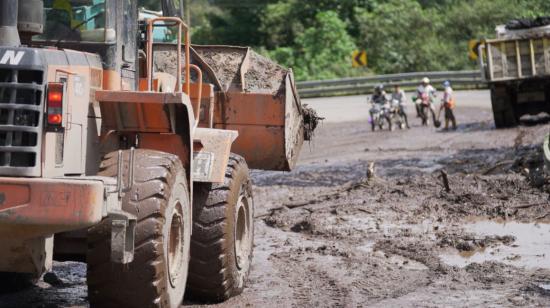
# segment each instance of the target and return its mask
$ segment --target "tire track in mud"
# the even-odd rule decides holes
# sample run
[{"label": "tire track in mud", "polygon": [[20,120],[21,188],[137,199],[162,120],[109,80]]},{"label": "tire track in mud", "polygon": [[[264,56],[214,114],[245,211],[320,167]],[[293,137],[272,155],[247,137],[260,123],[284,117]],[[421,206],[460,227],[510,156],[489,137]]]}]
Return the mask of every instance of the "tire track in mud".
[{"label": "tire track in mud", "polygon": [[336,279],[331,277],[327,270],[324,269],[325,263],[314,264],[296,261],[297,262],[287,262],[288,260],[277,259],[275,263],[280,273],[289,284],[296,302],[291,306],[296,307],[353,307],[349,301],[349,290],[346,285],[342,285]]}]

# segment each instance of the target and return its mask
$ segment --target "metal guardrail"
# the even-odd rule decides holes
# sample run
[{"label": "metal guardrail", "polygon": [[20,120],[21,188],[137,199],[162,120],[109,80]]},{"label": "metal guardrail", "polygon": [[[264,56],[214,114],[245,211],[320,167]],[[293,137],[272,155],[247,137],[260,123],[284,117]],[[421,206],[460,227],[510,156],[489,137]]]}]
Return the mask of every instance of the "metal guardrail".
[{"label": "metal guardrail", "polygon": [[448,80],[454,85],[471,86],[479,86],[484,84],[480,70],[475,70],[471,71],[458,71],[436,72],[420,72],[384,75],[355,78],[347,78],[331,80],[298,82],[297,89],[301,96],[306,97],[324,96],[325,95],[349,94],[370,93],[376,85],[383,84],[390,87],[397,85],[405,87],[416,86],[420,83],[422,78],[427,77],[431,79],[431,83],[436,85]]}]

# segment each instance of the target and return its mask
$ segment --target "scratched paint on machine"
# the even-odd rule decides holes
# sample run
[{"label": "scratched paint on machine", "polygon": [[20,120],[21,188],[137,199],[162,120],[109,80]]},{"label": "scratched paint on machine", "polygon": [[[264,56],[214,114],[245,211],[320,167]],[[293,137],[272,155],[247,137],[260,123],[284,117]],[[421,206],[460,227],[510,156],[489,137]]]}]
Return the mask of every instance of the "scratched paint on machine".
[{"label": "scratched paint on machine", "polygon": [[18,185],[0,184],[0,212],[19,206],[27,204],[30,202],[30,189],[28,185]]},{"label": "scratched paint on machine", "polygon": [[93,181],[85,181],[42,179],[21,179],[11,178],[7,180],[3,180],[0,184],[0,192],[6,194],[4,204],[0,209],[0,240],[8,238],[18,238],[23,239],[61,232],[77,228],[84,228],[99,222],[102,216],[102,207],[104,190],[101,182]]}]

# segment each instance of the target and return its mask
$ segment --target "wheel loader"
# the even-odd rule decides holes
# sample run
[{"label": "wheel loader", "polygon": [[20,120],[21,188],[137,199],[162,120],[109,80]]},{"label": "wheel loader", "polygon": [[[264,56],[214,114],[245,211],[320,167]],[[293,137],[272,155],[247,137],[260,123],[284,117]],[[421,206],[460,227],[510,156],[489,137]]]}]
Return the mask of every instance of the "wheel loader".
[{"label": "wheel loader", "polygon": [[182,20],[183,7],[170,0],[162,0],[162,13],[139,9],[136,0],[2,0],[0,7],[0,290],[5,291],[31,284],[52,269],[53,260],[87,262],[88,299],[92,307],[178,307],[186,296],[209,302],[219,302],[241,293],[246,283],[252,259],[254,224],[254,203],[249,168],[288,171],[294,167],[303,141],[309,139],[316,125],[315,116],[300,104],[292,73],[246,48],[223,46],[192,46],[190,40],[190,29]]}]

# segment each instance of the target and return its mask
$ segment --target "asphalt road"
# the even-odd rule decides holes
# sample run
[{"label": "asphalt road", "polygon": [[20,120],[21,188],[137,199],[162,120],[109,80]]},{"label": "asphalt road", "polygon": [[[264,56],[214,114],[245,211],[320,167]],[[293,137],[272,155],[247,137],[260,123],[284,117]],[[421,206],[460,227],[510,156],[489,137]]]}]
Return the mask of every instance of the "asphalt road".
[{"label": "asphalt road", "polygon": [[[349,122],[367,120],[370,106],[367,102],[368,96],[363,95],[359,96],[333,97],[322,98],[304,99],[302,102],[311,106],[318,112],[320,116],[325,118],[325,123],[334,123]],[[484,109],[491,109],[490,94],[488,90],[481,90],[477,91],[456,91],[455,96],[457,104],[461,107],[476,107]],[[409,100],[408,108],[412,110],[414,107],[410,101],[414,93],[406,93]]]}]

